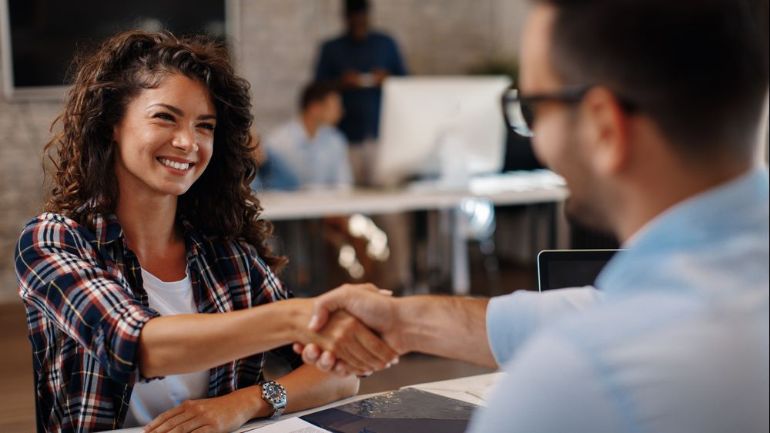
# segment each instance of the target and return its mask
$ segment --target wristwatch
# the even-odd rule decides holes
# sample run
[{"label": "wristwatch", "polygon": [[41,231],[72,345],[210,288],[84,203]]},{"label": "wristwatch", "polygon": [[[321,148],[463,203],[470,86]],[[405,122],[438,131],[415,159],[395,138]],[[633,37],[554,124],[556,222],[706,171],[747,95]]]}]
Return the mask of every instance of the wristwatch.
[{"label": "wristwatch", "polygon": [[284,386],[274,381],[266,381],[261,384],[262,392],[262,396],[265,401],[273,407],[273,412],[270,418],[275,418],[280,417],[287,405],[287,395]]}]

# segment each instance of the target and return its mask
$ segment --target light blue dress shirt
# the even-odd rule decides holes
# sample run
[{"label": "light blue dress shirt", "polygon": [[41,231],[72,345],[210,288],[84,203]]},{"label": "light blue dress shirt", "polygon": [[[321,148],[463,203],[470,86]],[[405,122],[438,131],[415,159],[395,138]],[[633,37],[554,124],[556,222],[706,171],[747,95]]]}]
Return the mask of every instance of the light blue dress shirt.
[{"label": "light blue dress shirt", "polygon": [[645,226],[599,276],[597,290],[590,287],[552,291],[548,293],[520,292],[493,299],[488,306],[487,323],[490,344],[497,360],[507,373],[488,399],[488,407],[476,414],[469,430],[475,433],[515,432],[666,433],[768,432],[768,237],[768,172],[764,169],[757,169],[737,179],[674,206]]},{"label": "light blue dress shirt", "polygon": [[308,136],[307,132],[299,120],[295,119],[279,127],[266,137],[265,143],[268,151],[268,155],[278,158],[283,165],[294,177],[302,189],[322,189],[351,187],[352,183],[352,177],[347,150],[347,142],[343,135],[336,129],[332,127],[321,127],[312,138]]}]

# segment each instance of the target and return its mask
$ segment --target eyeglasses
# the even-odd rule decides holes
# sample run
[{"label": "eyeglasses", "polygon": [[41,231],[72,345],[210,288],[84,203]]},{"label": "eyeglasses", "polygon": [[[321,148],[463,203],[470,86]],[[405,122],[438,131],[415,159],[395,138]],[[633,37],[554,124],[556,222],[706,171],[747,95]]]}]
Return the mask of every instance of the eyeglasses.
[{"label": "eyeglasses", "polygon": [[[535,105],[542,102],[551,101],[564,103],[573,105],[581,102],[585,96],[594,86],[592,85],[586,85],[577,87],[569,88],[556,92],[535,94],[526,96],[522,96],[517,89],[512,86],[507,89],[503,94],[501,98],[502,109],[505,120],[509,128],[518,134],[525,137],[532,137],[535,120]],[[623,98],[618,98],[623,109],[630,112],[636,109],[636,105]]]},{"label": "eyeglasses", "polygon": [[558,92],[534,94],[527,96],[522,96],[517,89],[511,86],[503,94],[501,98],[502,109],[504,117],[509,128],[518,134],[525,137],[532,137],[535,119],[534,110],[534,105],[541,102],[552,101],[560,102],[570,104],[576,104],[581,102],[586,93],[594,86],[583,86],[575,88],[567,89]]}]

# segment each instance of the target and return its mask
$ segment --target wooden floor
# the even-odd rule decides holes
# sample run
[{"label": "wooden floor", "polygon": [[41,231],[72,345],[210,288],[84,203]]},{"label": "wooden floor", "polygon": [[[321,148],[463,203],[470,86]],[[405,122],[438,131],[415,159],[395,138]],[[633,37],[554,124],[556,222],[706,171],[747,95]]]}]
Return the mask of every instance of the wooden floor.
[{"label": "wooden floor", "polygon": [[[16,304],[0,304],[0,389],[0,433],[28,433],[34,431],[34,412],[33,387],[30,346],[27,337],[24,311],[20,303]],[[456,361],[446,360],[424,355],[414,354],[403,357],[400,363],[392,368],[362,380],[360,393],[369,393],[396,389],[406,385],[454,378],[486,373],[491,370]],[[501,272],[502,287],[532,287],[534,275],[531,269]],[[484,286],[478,281],[474,281],[473,287]],[[499,293],[477,293],[485,295],[494,295]]]}]

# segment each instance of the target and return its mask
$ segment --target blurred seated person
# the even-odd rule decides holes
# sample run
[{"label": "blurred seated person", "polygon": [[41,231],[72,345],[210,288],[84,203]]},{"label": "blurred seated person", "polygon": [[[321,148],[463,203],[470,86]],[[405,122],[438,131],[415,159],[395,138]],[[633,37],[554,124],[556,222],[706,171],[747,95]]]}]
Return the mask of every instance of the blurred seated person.
[{"label": "blurred seated person", "polygon": [[[255,190],[344,189],[350,188],[353,182],[347,151],[347,140],[334,126],[342,116],[343,110],[340,94],[332,83],[314,82],[304,88],[299,99],[299,115],[269,133],[257,151],[257,158],[260,163],[259,184],[251,184]],[[310,258],[307,233],[320,230],[320,236],[310,236],[311,239],[323,239],[325,247],[330,247],[334,252],[334,260],[347,272],[343,277],[333,279],[336,284],[361,278],[373,265],[366,252],[370,241],[366,236],[354,236],[349,231],[348,217],[325,217],[320,226],[315,225],[277,224],[276,228],[291,250],[296,274],[296,286],[302,287],[317,282],[312,270],[314,264]],[[351,258],[350,251],[356,251]]]},{"label": "blurred seated person", "polygon": [[[292,191],[300,189],[299,179],[287,164],[278,156],[266,150],[264,146],[260,143],[254,150],[254,156],[258,164],[258,172],[251,184],[251,189],[256,192],[267,190]],[[253,137],[254,142],[258,142],[256,136]]]},{"label": "blurred seated person", "polygon": [[268,134],[264,141],[266,161],[260,170],[260,175],[265,189],[344,189],[352,186],[352,176],[347,153],[347,140],[334,126],[340,119],[343,113],[341,96],[334,86],[327,83],[316,82],[308,85],[303,89],[300,99],[300,111],[299,116],[287,122]]}]

